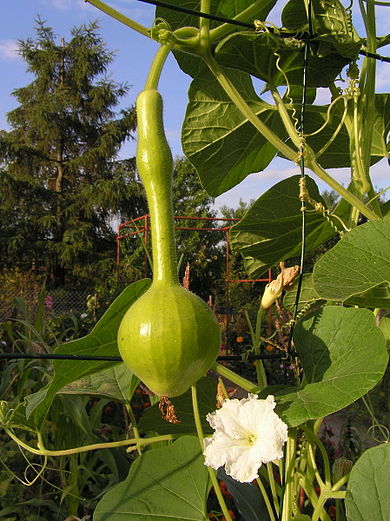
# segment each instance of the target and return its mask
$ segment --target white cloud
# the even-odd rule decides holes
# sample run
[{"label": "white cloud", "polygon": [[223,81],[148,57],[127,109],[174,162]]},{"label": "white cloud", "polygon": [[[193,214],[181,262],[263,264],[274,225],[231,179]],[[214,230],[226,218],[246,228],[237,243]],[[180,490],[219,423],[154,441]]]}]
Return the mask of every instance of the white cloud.
[{"label": "white cloud", "polygon": [[95,9],[88,2],[81,0],[40,0],[40,4],[46,7],[52,8],[56,9],[60,11],[67,11],[74,10],[72,11],[83,10],[90,10]]},{"label": "white cloud", "polygon": [[[110,3],[110,7],[129,17],[138,21],[143,21],[147,20],[150,24],[153,19],[154,15],[154,7],[140,5],[128,7],[128,1],[118,0],[116,2]],[[42,4],[62,11],[79,10],[88,10],[97,14],[102,12],[86,1],[82,0],[40,0]]]},{"label": "white cloud", "polygon": [[10,40],[0,40],[0,59],[5,60],[13,60],[18,58],[19,57],[18,52],[18,44],[17,40],[13,40],[9,39]]}]

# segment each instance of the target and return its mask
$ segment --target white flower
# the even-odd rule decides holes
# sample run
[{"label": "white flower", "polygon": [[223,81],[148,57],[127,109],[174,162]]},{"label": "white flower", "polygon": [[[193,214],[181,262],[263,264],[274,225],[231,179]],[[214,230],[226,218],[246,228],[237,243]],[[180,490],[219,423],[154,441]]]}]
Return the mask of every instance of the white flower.
[{"label": "white flower", "polygon": [[215,432],[212,437],[204,439],[205,445],[204,455],[206,465],[216,469],[224,465],[226,473],[238,481],[243,482],[250,482],[258,477],[258,469],[262,464],[279,459],[283,456],[283,445],[287,438],[287,426],[273,410],[276,404],[273,396],[269,395],[265,400],[259,399],[257,395],[249,394],[248,397],[240,400],[234,399],[224,401],[221,409],[207,415],[207,420]]}]

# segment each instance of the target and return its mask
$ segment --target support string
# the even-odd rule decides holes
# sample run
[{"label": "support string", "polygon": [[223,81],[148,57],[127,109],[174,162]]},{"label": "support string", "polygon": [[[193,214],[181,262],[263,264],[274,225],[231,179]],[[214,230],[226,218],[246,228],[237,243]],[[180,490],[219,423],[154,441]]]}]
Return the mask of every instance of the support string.
[{"label": "support string", "polygon": [[[300,136],[299,162],[300,166],[299,193],[301,217],[301,240],[300,261],[299,266],[300,268],[294,305],[287,347],[287,353],[291,354],[291,349],[293,337],[294,329],[298,313],[299,303],[302,288],[304,264],[305,260],[306,236],[306,199],[302,188],[305,184],[306,179],[305,172],[305,140],[304,135],[307,97],[308,70],[309,60],[309,43],[306,39],[304,49],[304,58],[302,84],[302,95],[299,132]],[[311,0],[308,0],[308,22],[310,34],[312,34],[312,7]],[[287,384],[287,370],[286,372],[287,359],[283,362],[285,366],[284,371],[286,382]]]}]

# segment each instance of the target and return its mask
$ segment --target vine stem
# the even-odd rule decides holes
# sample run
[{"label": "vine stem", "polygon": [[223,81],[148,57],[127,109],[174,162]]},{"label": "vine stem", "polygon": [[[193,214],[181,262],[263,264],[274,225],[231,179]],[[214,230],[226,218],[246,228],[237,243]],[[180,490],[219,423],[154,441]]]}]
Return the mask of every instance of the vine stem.
[{"label": "vine stem", "polygon": [[127,17],[118,11],[112,8],[105,3],[100,0],[85,0],[86,3],[89,3],[111,17],[116,20],[129,27],[139,33],[150,38],[150,36],[148,28]]},{"label": "vine stem", "polygon": [[285,156],[294,162],[297,158],[297,152],[284,143],[275,133],[271,131],[267,125],[263,123],[253,111],[221,68],[218,63],[212,55],[209,53],[203,57],[206,63],[217,80],[226,93],[241,112],[266,139]]},{"label": "vine stem", "polygon": [[[301,427],[307,437],[309,441],[308,453],[315,472],[317,481],[321,487],[331,487],[331,472],[328,455],[324,446],[317,436],[315,436],[311,430],[305,427]],[[316,466],[314,453],[313,448],[313,444],[317,446],[320,450],[323,461],[325,482],[321,478]]]},{"label": "vine stem", "polygon": [[[245,9],[232,19],[232,20],[245,22],[253,19],[256,15],[260,9],[264,9],[269,3],[272,8],[274,4],[273,0],[257,0],[251,5]],[[215,28],[210,30],[210,42],[216,41],[229,33],[232,29],[232,24],[225,23]]]},{"label": "vine stem", "polygon": [[[209,53],[204,56],[205,61],[219,83],[226,93],[241,112],[268,141],[282,154],[291,161],[296,162],[298,158],[298,153],[287,145],[261,121],[242,97],[228,77],[225,74],[213,56]],[[328,184],[331,188],[337,192],[348,202],[357,209],[370,220],[378,220],[379,218],[376,213],[371,210],[359,199],[341,185],[331,176],[317,163],[314,152],[310,147],[306,145],[305,150],[305,163],[319,178]]]},{"label": "vine stem", "polygon": [[287,110],[285,104],[282,99],[277,88],[272,84],[274,83],[269,83],[269,87],[274,100],[278,111],[286,130],[288,133],[290,138],[296,147],[299,149],[302,145],[300,138]]},{"label": "vine stem", "polygon": [[[299,481],[300,485],[303,489],[311,504],[315,509],[318,504],[319,499],[314,490],[311,482],[307,479],[305,475],[300,472],[299,475],[300,480]],[[320,509],[322,521],[331,521],[331,520],[327,513],[321,505]]]},{"label": "vine stem", "polygon": [[[255,334],[255,340],[253,346],[255,355],[260,355],[260,339],[261,327],[264,315],[264,309],[260,303],[260,306],[257,315]],[[256,359],[255,364],[257,378],[257,382],[260,388],[263,389],[267,386],[267,380],[263,364],[261,359]]]},{"label": "vine stem", "polygon": [[10,429],[3,427],[8,436],[20,446],[29,452],[36,455],[57,457],[64,456],[86,452],[94,450],[106,449],[131,445],[134,445],[135,449],[139,445],[146,445],[162,441],[167,441],[175,439],[175,435],[163,435],[150,438],[133,438],[112,442],[98,443],[74,448],[61,450],[49,450],[44,447],[42,441],[42,437],[40,433],[37,433],[38,439],[38,449],[32,447],[18,438]]},{"label": "vine stem", "polygon": [[315,506],[312,516],[312,521],[318,521],[322,515],[323,508],[325,501],[332,498],[335,499],[345,499],[346,491],[341,491],[333,492],[325,489],[321,491],[317,504]]},{"label": "vine stem", "polygon": [[289,428],[285,454],[285,474],[284,493],[282,510],[281,521],[291,521],[293,509],[293,503],[294,499],[293,494],[294,472],[295,466],[296,440],[296,428]]},{"label": "vine stem", "polygon": [[[194,415],[194,419],[197,433],[199,440],[202,453],[204,449],[204,435],[200,417],[197,395],[196,385],[191,385],[192,397],[192,402]],[[225,501],[219,485],[215,470],[207,466],[210,478],[212,484],[224,516],[226,517],[226,521],[233,521],[230,514]]]},{"label": "vine stem", "polygon": [[275,515],[274,513],[265,488],[260,478],[256,478],[256,482],[260,490],[266,505],[267,509],[270,519],[270,521],[276,521]]},{"label": "vine stem", "polygon": [[306,163],[307,167],[313,171],[319,178],[330,186],[334,190],[338,193],[348,202],[353,206],[357,208],[360,212],[370,220],[377,220],[381,218],[369,208],[359,199],[350,192],[340,184],[321,167],[309,151],[310,151],[309,147],[306,147]]},{"label": "vine stem", "polygon": [[[137,440],[141,439],[140,436],[138,427],[135,415],[131,406],[130,402],[125,404],[125,409],[130,419],[131,424],[134,435],[134,436]],[[141,455],[142,451],[141,447],[137,444],[137,450],[139,455]]]},{"label": "vine stem", "polygon": [[159,47],[155,55],[152,63],[149,70],[145,83],[144,90],[153,89],[157,90],[159,81],[163,67],[168,56],[175,43],[173,39],[172,41]]},{"label": "vine stem", "polygon": [[[202,17],[200,17],[199,22],[199,26],[201,38],[205,38],[205,39],[208,44],[209,40],[209,19]],[[210,14],[210,0],[201,0],[200,11],[206,14]]]},{"label": "vine stem", "polygon": [[240,376],[226,367],[220,364],[216,363],[213,368],[217,373],[223,376],[231,381],[243,389],[250,393],[257,394],[262,390],[259,386]]},{"label": "vine stem", "polygon": [[266,464],[267,468],[268,479],[271,490],[271,492],[273,500],[274,507],[277,514],[278,515],[279,515],[280,509],[277,492],[276,490],[275,479],[272,466],[272,462],[270,462]]}]

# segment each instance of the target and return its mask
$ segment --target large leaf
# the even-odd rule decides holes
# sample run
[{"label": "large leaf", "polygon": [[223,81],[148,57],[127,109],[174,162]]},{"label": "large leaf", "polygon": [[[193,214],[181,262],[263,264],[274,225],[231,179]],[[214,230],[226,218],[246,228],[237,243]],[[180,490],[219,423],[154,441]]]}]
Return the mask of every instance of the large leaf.
[{"label": "large leaf", "polygon": [[390,496],[389,492],[390,474],[390,443],[384,443],[384,444],[371,448],[364,452],[352,469],[348,484],[345,502],[348,521],[388,521],[390,518]]},{"label": "large leaf", "polygon": [[[183,151],[196,168],[204,186],[210,195],[217,196],[241,182],[248,174],[264,170],[276,154],[276,150],[249,122],[227,95],[210,71],[204,70],[192,83],[189,90],[189,101],[182,132]],[[225,69],[226,74],[239,91],[241,95],[262,121],[266,124],[282,139],[286,139],[286,133],[276,109],[259,98],[254,90],[250,76],[237,70]]]},{"label": "large leaf", "polygon": [[311,5],[311,19],[309,24],[307,13],[307,7],[304,0],[289,0],[282,12],[282,24],[287,30],[301,32],[311,33],[315,36],[310,39],[310,50],[313,55],[319,57],[330,55],[336,55],[346,59],[346,64],[357,59],[362,42],[356,32],[350,25],[350,21],[344,7],[339,0],[335,0],[328,4],[320,0],[312,0]]},{"label": "large leaf", "polygon": [[[300,290],[299,300],[298,307],[298,311],[300,311],[306,306],[308,311],[312,305],[320,303],[324,303],[319,297],[313,286],[312,275],[311,273],[305,273],[302,278],[302,284]],[[293,311],[295,303],[297,288],[298,290],[298,285],[296,284],[289,290],[288,290],[283,299],[283,304],[289,311]]]},{"label": "large leaf", "polygon": [[[251,31],[231,35],[217,46],[216,55],[219,62],[228,67],[237,68],[254,76],[266,82],[271,82],[275,85],[302,85],[303,79],[304,51],[304,42],[288,38],[284,39],[267,33],[257,34]],[[335,53],[320,56],[313,54],[310,58],[310,63],[307,76],[307,86],[312,87],[328,87],[351,60]],[[359,42],[356,49],[360,48]]]},{"label": "large leaf", "polygon": [[197,437],[184,436],[171,445],[146,452],[132,464],[127,479],[109,491],[98,504],[95,510],[93,521],[156,521],[207,521],[206,501],[210,487],[208,473]]},{"label": "large leaf", "polygon": [[[380,381],[387,367],[388,357],[383,334],[375,324],[374,316],[369,310],[336,306],[328,306],[316,312],[298,324],[294,331],[294,343],[303,368],[307,384],[298,390],[289,389],[275,392],[278,404],[278,412],[290,426],[296,426],[308,420],[326,416],[347,406],[366,393]],[[265,391],[269,394],[273,392],[271,388]]]},{"label": "large leaf", "polygon": [[[242,254],[247,272],[250,277],[257,277],[279,262],[298,255],[300,251],[302,216],[300,209],[299,190],[298,181],[300,176],[293,176],[278,183],[262,195],[250,208],[238,224],[231,229],[231,246],[234,252]],[[306,252],[313,250],[335,234],[334,230],[321,214],[313,213],[308,213],[306,220]],[[319,202],[324,203],[313,180],[307,176],[307,188],[312,198]]]},{"label": "large leaf", "polygon": [[[173,29],[177,29],[181,27],[192,27],[199,28],[200,18],[196,16],[177,11],[169,8],[158,7],[156,10],[156,16],[167,21]],[[210,13],[219,16],[227,18],[233,18],[238,15],[247,8],[253,5],[253,0],[236,0],[233,2],[222,2],[219,0],[211,0],[210,5]],[[196,76],[204,66],[202,59],[198,56],[190,54],[187,52],[174,51],[175,56],[181,69],[192,76]],[[258,5],[256,11],[252,11],[249,22],[256,18],[261,20],[265,20],[268,14],[277,1],[275,0],[263,0],[262,5]],[[197,11],[201,10],[201,2],[198,0],[172,0],[171,4]],[[215,28],[223,24],[223,22],[214,20],[210,20],[209,25],[211,29]],[[231,26],[231,31],[236,30],[236,27]]]},{"label": "large leaf", "polygon": [[116,365],[95,373],[88,375],[81,379],[73,382],[61,389],[61,394],[88,395],[94,395],[111,399],[123,402],[130,401],[133,394],[140,380],[134,375],[133,375],[124,363],[120,363]]},{"label": "large leaf", "polygon": [[390,308],[390,221],[372,221],[357,227],[350,232],[318,261],[314,267],[313,276],[314,287],[320,297],[329,300],[334,300],[367,307]]},{"label": "large leaf", "polygon": [[[150,431],[154,431],[160,434],[168,434],[195,433],[196,431],[192,407],[192,400],[191,389],[181,396],[171,399],[180,422],[177,424],[170,423],[162,419],[160,411],[157,404],[152,407],[145,410],[139,424],[140,431],[146,433]],[[203,378],[197,382],[197,392],[200,415],[204,432],[209,433],[214,432],[206,420],[206,415],[216,409],[216,380],[211,378]]]},{"label": "large leaf", "polygon": [[[292,97],[286,96],[287,109],[295,110],[295,118],[299,121],[302,95],[298,101],[294,95],[294,86],[302,84],[303,64],[303,43],[296,51],[298,42],[291,44],[291,39],[286,40],[264,33],[256,34],[252,31],[231,35],[218,45],[216,51],[218,60],[225,66],[235,68],[276,85],[290,85]],[[305,131],[307,142],[316,153],[321,151],[320,162],[325,168],[350,167],[350,140],[346,127],[340,123],[345,110],[344,97],[328,113],[328,106],[311,105],[306,99]],[[372,154],[371,165],[383,158],[388,156],[387,137],[389,130],[389,96],[385,94],[377,94],[375,98],[375,114],[373,122]],[[322,56],[311,56],[307,76],[308,86],[325,87],[331,84],[349,60],[337,54]],[[326,123],[322,131],[317,131]],[[291,145],[291,140],[286,141]]]},{"label": "large leaf", "polygon": [[[127,287],[110,306],[102,317],[87,336],[64,344],[55,350],[55,354],[73,354],[93,356],[118,356],[117,337],[117,332],[123,316],[127,310],[138,297],[145,292],[151,282],[146,279],[134,283]],[[55,371],[52,381],[47,387],[27,397],[27,416],[32,415],[37,426],[41,425],[56,393],[70,383],[83,377],[118,363],[118,362],[70,360],[55,360],[53,364]]]}]

